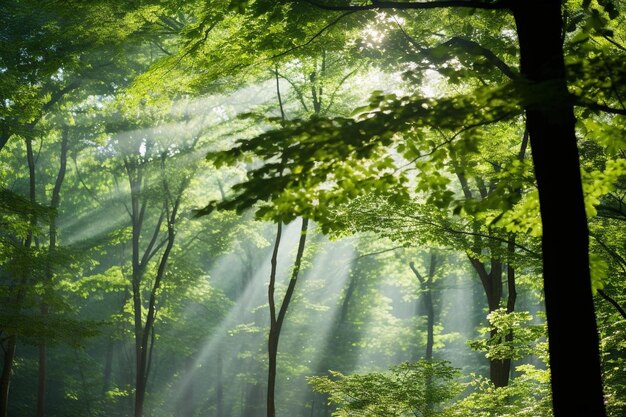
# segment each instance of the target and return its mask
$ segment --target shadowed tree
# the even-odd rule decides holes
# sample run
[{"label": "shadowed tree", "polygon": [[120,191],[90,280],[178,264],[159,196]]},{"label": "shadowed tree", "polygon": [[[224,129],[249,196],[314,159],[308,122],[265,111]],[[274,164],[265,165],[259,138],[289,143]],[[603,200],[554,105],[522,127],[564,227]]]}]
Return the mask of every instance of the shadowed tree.
[{"label": "shadowed tree", "polygon": [[[520,80],[511,85],[511,90],[499,98],[504,101],[514,93],[524,109],[539,197],[543,233],[542,237],[544,290],[550,345],[549,351],[551,368],[554,412],[556,417],[580,414],[605,416],[598,344],[598,336],[592,296],[588,249],[588,232],[575,128],[574,107],[575,101],[568,91],[563,44],[564,27],[561,0],[514,1],[508,0],[483,1],[469,0],[455,0],[416,2],[389,2],[377,1],[356,5],[340,1],[332,2],[307,0],[296,4],[308,4],[313,8],[350,14],[375,10],[463,8],[509,14],[514,20],[518,42],[520,62]],[[333,141],[357,143],[357,137],[367,155],[367,140],[385,144],[392,139],[383,133],[413,119],[418,125],[426,123],[420,116],[428,113],[416,105],[414,114],[409,110],[410,106],[381,97],[380,111],[374,110],[368,117],[359,122],[337,120],[334,126],[315,122],[302,124],[286,131],[285,136],[318,129],[319,136],[326,134],[325,146],[332,146]],[[508,117],[506,107],[492,106],[493,116],[476,124],[483,125]],[[571,366],[568,359],[571,346],[577,346],[582,368]],[[323,170],[323,164],[304,166],[294,178],[305,178],[307,173]],[[256,193],[258,199],[268,199],[279,192]],[[245,197],[232,204],[222,204],[227,207],[246,206]],[[589,376],[582,384],[577,377],[580,371]],[[240,147],[240,151],[255,149],[251,143]],[[250,181],[248,187],[259,187],[258,183]],[[320,216],[321,208],[309,208]],[[445,101],[439,100],[439,105],[446,109]],[[578,323],[575,329],[569,325],[572,321]],[[283,188],[290,179],[282,179]],[[432,125],[437,126],[439,121],[432,119]],[[348,183],[337,183],[342,188]]]}]

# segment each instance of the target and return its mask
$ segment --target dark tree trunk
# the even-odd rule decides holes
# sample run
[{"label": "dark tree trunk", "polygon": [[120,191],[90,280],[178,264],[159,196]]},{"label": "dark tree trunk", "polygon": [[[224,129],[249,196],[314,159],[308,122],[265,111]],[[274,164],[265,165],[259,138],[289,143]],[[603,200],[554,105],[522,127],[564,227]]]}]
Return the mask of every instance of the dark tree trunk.
[{"label": "dark tree trunk", "polygon": [[[434,317],[435,313],[432,295],[432,289],[437,267],[437,257],[432,250],[429,259],[429,265],[427,277],[425,279],[418,271],[413,262],[410,262],[410,267],[418,279],[423,290],[423,298],[427,321],[427,338],[426,349],[424,359],[430,362],[433,358],[434,334]],[[425,396],[426,408],[424,412],[424,416],[431,416],[433,412],[433,384],[432,375],[428,375],[425,382],[426,391]]]},{"label": "dark tree trunk", "polygon": [[[484,245],[483,239],[476,236],[473,245],[472,252],[467,253],[470,262],[479,276],[487,301],[489,313],[499,309],[503,293],[502,276],[503,266],[500,260],[492,258],[489,263],[489,272],[484,262],[476,258],[476,254],[480,254]],[[508,385],[511,366],[511,360],[489,360],[490,380],[497,387],[503,387]],[[452,165],[456,174],[466,199],[472,199],[474,195],[465,176],[462,165],[457,159],[453,152],[451,152]],[[481,178],[476,178],[479,194],[482,199],[487,198],[489,191],[485,185]],[[499,249],[497,244],[488,240],[492,255]],[[495,337],[496,333],[492,330],[491,337]],[[513,305],[515,301],[513,298]]]},{"label": "dark tree trunk", "polygon": [[[502,299],[502,293],[503,289],[502,282],[502,263],[498,260],[492,259],[490,263],[490,271],[488,272],[484,263],[470,255],[469,256],[470,261],[478,274],[487,299],[488,309],[490,313],[500,308],[500,303]],[[508,385],[509,379],[511,362],[507,360],[489,360],[490,378],[495,387],[503,387]],[[491,337],[495,337],[496,333],[492,330]]]},{"label": "dark tree trunk", "polygon": [[[591,287],[588,256],[588,230],[581,181],[572,102],[568,97],[563,54],[561,2],[556,0],[526,1],[515,2],[513,11],[519,39],[521,60],[521,73],[530,83],[530,96],[526,108],[527,126],[529,133],[536,179],[538,186],[543,232],[542,240],[544,287],[547,318],[554,413],[555,417],[584,416],[605,417],[599,355],[598,338]],[[580,359],[573,367],[570,359],[573,348]]]},{"label": "dark tree trunk", "polygon": [[[11,333],[7,338],[6,344],[3,348],[4,352],[2,373],[0,377],[0,417],[8,417],[8,412],[9,391],[12,374],[13,364],[15,359],[17,340],[17,335]],[[35,161],[32,144],[32,138],[28,135],[25,139],[27,161],[29,173],[29,196],[30,202],[34,207],[36,203],[36,190]],[[12,312],[17,316],[22,308],[22,304],[26,295],[26,286],[30,275],[29,271],[23,271],[18,283],[16,293],[14,298],[9,296],[10,303],[12,303]],[[37,219],[36,215],[31,215],[30,222],[30,229],[26,238],[23,244],[23,249],[27,251],[32,245],[34,238],[34,231],[37,223]]]},{"label": "dark tree trunk", "polygon": [[[49,314],[48,298],[50,296],[54,271],[53,264],[56,253],[57,241],[57,215],[56,210],[59,208],[60,202],[61,189],[65,178],[67,162],[69,130],[68,126],[64,126],[62,132],[62,137],[60,155],[60,164],[52,194],[50,207],[55,210],[50,216],[48,257],[44,285],[44,292],[40,308],[41,318],[45,322]],[[42,340],[39,347],[38,358],[38,374],[37,417],[45,417],[47,365],[46,367],[47,351],[46,341]]]},{"label": "dark tree trunk", "polygon": [[494,386],[499,388],[507,386],[509,382],[510,371],[511,367],[511,362],[508,358],[504,360],[490,360],[490,379]]},{"label": "dark tree trunk", "polygon": [[437,257],[434,252],[431,252],[429,259],[428,275],[425,277],[418,271],[413,262],[410,262],[409,266],[418,279],[423,291],[422,298],[426,312],[427,326],[427,338],[424,358],[428,361],[431,361],[433,357],[434,335],[434,316],[435,314],[432,293],[432,289],[434,278],[437,268]]},{"label": "dark tree trunk", "polygon": [[268,339],[268,377],[267,400],[267,416],[271,417],[275,416],[275,401],[274,394],[276,375],[276,365],[277,347],[275,323],[276,317],[276,307],[274,297],[275,283],[277,270],[278,252],[282,235],[282,224],[278,222],[277,229],[271,262],[270,280],[268,288],[268,296],[270,312],[270,327]]},{"label": "dark tree trunk", "polygon": [[17,340],[16,336],[10,336],[7,341],[4,347],[3,366],[2,373],[0,377],[0,417],[8,417],[8,404],[10,383],[12,374],[12,368],[16,352],[16,348]]},{"label": "dark tree trunk", "polygon": [[[138,373],[137,373],[135,385],[136,385],[135,390],[134,417],[143,417],[143,408],[145,400],[146,385],[145,382],[143,369],[140,368]],[[141,366],[140,364],[137,366]],[[138,353],[141,354],[141,352]]]},{"label": "dark tree trunk", "polygon": [[2,129],[0,133],[0,151],[3,149],[11,135],[11,134],[7,125],[5,124]]},{"label": "dark tree trunk", "polygon": [[132,292],[133,306],[135,346],[135,380],[134,417],[141,417],[143,413],[143,408],[145,389],[144,367],[142,361],[143,356],[142,352],[143,324],[142,318],[141,283],[143,272],[142,264],[140,261],[140,242],[141,230],[143,223],[143,218],[145,211],[145,205],[141,204],[140,199],[143,180],[141,170],[137,161],[130,158],[125,161],[131,192],[131,207],[130,212],[131,216],[132,236],[131,240],[132,254]]},{"label": "dark tree trunk", "polygon": [[428,278],[426,282],[426,291],[424,300],[427,314],[427,340],[425,358],[428,361],[432,361],[433,357],[434,339],[434,331],[435,313],[432,293],[434,278],[437,267],[437,258],[433,251],[431,252],[429,264]]},{"label": "dark tree trunk", "polygon": [[[510,380],[512,363],[510,358],[507,359],[490,361],[490,378],[496,387],[503,387],[508,385]],[[507,299],[507,313],[512,313],[515,308],[516,299],[517,295],[515,283],[515,270],[509,263],[507,266],[507,288],[508,292]],[[510,257],[514,256],[514,238],[508,243],[508,249]],[[513,333],[509,332],[505,337],[506,342],[513,342]]]},{"label": "dark tree trunk", "polygon": [[281,232],[281,227],[279,223],[272,259],[272,267],[270,281],[268,288],[268,295],[270,310],[270,328],[268,340],[268,378],[267,401],[267,417],[275,417],[276,413],[275,402],[275,388],[277,368],[277,356],[279,340],[282,327],[290,303],[294,293],[304,252],[308,227],[308,219],[303,219],[300,234],[299,242],[291,278],[277,314],[274,298],[274,290],[276,274],[276,265]]},{"label": "dark tree trunk", "polygon": [[[148,200],[144,190],[145,180],[141,161],[136,158],[127,157],[124,162],[131,190],[131,203],[130,214],[132,230],[132,287],[135,348],[135,382],[134,417],[142,417],[153,348],[155,339],[154,330],[154,325],[156,317],[156,297],[161,285],[175,240],[175,225],[183,193],[190,181],[190,176],[183,180],[176,194],[172,195],[170,191],[165,170],[165,155],[161,156],[161,173],[163,200],[163,206],[148,243],[140,255],[140,242]],[[141,285],[147,265],[157,254],[162,247],[163,249],[159,259],[157,271],[149,295],[145,322],[142,314],[143,306]],[[167,234],[164,240],[157,244],[163,221],[167,222]]]}]

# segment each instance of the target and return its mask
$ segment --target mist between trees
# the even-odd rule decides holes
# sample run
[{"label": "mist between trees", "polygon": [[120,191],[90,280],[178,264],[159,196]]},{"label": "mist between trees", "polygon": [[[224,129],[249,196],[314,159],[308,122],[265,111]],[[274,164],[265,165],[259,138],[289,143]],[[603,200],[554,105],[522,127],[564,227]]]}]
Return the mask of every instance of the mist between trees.
[{"label": "mist between trees", "polygon": [[5,1],[0,4],[0,339],[3,360],[0,378],[0,417],[177,416],[247,417],[438,416],[518,417],[620,416],[626,415],[626,205],[626,88],[624,3],[620,0],[452,0],[406,1],[293,0],[171,1]]}]

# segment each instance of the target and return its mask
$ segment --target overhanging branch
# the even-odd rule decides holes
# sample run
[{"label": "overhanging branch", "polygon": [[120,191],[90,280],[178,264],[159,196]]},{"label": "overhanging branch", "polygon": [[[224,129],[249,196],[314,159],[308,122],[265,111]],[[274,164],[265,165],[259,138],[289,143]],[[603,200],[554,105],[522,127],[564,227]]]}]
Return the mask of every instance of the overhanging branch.
[{"label": "overhanging branch", "polygon": [[307,41],[301,44],[292,47],[282,52],[272,56],[271,59],[274,59],[288,54],[296,50],[307,46],[313,42],[327,30],[336,24],[342,19],[347,16],[355,12],[357,10],[350,10],[340,15],[332,21],[322,28],[316,33]]},{"label": "overhanging branch", "polygon": [[323,3],[316,0],[301,0],[323,10],[342,11],[362,11],[382,9],[425,9],[452,8],[456,7],[491,10],[498,10],[509,9],[511,6],[511,2],[507,0],[502,0],[490,2],[470,0],[447,0],[416,2],[405,2],[383,1],[372,0],[370,4],[360,5],[332,5]]},{"label": "overhanging branch", "polygon": [[626,115],[626,109],[615,108],[602,104],[582,99],[575,97],[574,105],[579,107],[583,107],[591,110],[604,112],[607,113],[621,115]]}]

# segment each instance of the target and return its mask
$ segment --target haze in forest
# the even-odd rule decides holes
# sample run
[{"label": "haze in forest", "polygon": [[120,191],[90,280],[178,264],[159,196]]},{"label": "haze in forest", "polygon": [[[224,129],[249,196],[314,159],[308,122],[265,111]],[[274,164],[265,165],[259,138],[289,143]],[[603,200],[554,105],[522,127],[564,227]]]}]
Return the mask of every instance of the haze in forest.
[{"label": "haze in forest", "polygon": [[626,228],[626,102],[626,11],[623,0],[444,0],[410,1],[294,0],[168,1],[58,1],[4,0],[0,12],[0,417],[167,417],[332,417],[362,416],[479,417],[624,416],[626,412]]}]

